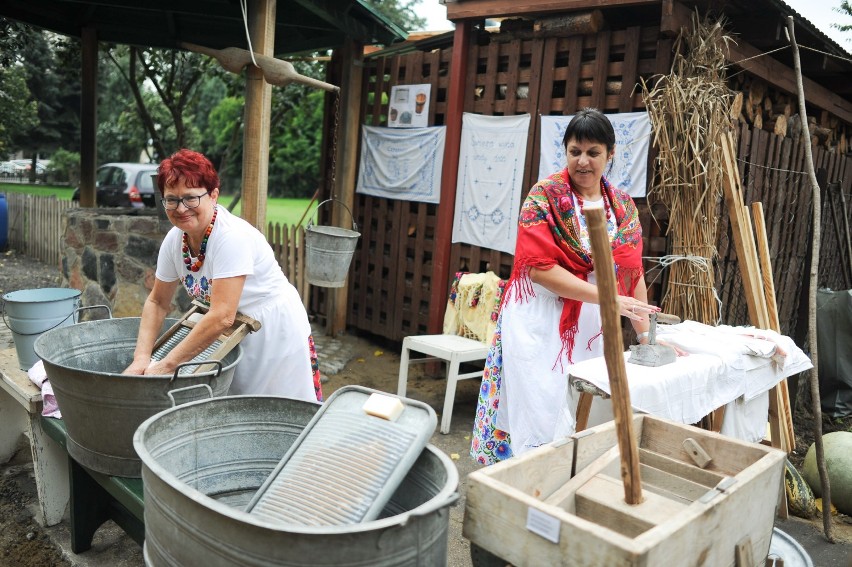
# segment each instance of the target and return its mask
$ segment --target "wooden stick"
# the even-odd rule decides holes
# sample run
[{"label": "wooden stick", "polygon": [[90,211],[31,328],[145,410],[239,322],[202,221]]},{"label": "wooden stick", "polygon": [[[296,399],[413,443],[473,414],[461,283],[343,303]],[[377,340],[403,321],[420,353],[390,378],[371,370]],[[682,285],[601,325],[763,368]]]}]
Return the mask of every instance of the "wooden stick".
[{"label": "wooden stick", "polygon": [[760,269],[756,262],[756,255],[754,251],[754,242],[751,232],[751,223],[743,203],[739,173],[734,160],[735,151],[732,137],[729,132],[722,136],[721,142],[725,173],[723,180],[725,200],[728,208],[736,254],[743,280],[744,292],[747,304],[751,324],[759,328],[768,329],[768,322],[764,294],[759,284],[760,278]]},{"label": "wooden stick", "polygon": [[[774,284],[774,280],[762,203],[756,202],[751,205],[755,223],[755,231],[762,274],[770,328],[774,331],[780,333],[780,323],[778,317],[777,305]],[[790,405],[788,383],[784,378],[770,394],[777,396],[777,410],[781,415],[783,428],[780,432],[784,434],[782,448],[788,453],[795,448],[795,437],[792,412]]]},{"label": "wooden stick", "polygon": [[810,388],[814,426],[814,437],[815,453],[823,497],[823,512],[822,516],[825,536],[828,541],[833,542],[832,529],[830,483],[826,467],[822,435],[822,416],[818,369],[818,347],[816,325],[816,297],[817,293],[820,245],[821,209],[821,196],[814,169],[808,122],[806,116],[806,107],[798,46],[795,39],[795,28],[793,16],[789,16],[787,26],[794,62],[794,68],[797,85],[798,103],[806,158],[805,163],[813,197],[813,212],[812,227],[813,225],[808,311],[809,309],[809,347],[813,368],[810,375]]},{"label": "wooden stick", "polygon": [[852,237],[850,233],[849,219],[845,197],[842,187],[839,187],[840,200],[841,204],[842,216],[844,220],[845,234],[845,241],[847,249],[847,256],[850,260],[849,266],[848,266],[850,274],[852,278]]},{"label": "wooden stick", "polygon": [[638,447],[633,426],[633,417],[624,359],[624,349],[616,297],[617,290],[610,243],[606,227],[605,213],[602,206],[592,207],[587,203],[584,211],[589,231],[595,268],[604,342],[604,355],[609,377],[615,424],[621,459],[621,474],[624,485],[625,500],[627,504],[635,505],[643,502]]}]

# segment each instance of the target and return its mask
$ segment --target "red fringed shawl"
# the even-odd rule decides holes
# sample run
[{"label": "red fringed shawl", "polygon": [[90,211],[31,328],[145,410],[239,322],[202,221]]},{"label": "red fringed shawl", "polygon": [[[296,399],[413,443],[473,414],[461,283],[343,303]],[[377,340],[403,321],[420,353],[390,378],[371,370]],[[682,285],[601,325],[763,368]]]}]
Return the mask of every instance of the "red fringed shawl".
[{"label": "red fringed shawl", "polygon": [[[585,281],[595,268],[591,256],[582,248],[576,216],[581,213],[573,205],[567,168],[539,182],[532,188],[521,208],[513,271],[508,287],[515,292],[511,294],[516,301],[534,295],[529,273],[531,267],[546,269],[559,265]],[[642,261],[642,235],[636,205],[627,193],[612,186],[606,179],[602,179],[602,188],[611,204],[618,228],[611,245],[619,294],[632,296],[639,279],[643,276]],[[571,361],[582,301],[562,298],[563,304],[559,328],[564,350]]]}]

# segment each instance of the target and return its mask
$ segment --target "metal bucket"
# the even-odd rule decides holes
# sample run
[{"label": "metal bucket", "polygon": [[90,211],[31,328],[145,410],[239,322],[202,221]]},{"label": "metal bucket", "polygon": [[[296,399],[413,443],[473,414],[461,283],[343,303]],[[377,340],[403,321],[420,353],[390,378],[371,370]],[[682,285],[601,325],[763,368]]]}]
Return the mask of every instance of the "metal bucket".
[{"label": "metal bucket", "polygon": [[80,290],[65,288],[41,288],[39,289],[21,290],[7,293],[2,296],[4,302],[3,321],[12,332],[21,371],[30,369],[39,359],[34,350],[34,343],[41,334],[53,328],[67,326],[74,323],[74,313],[79,304]]},{"label": "metal bucket", "polygon": [[803,547],[794,539],[786,533],[774,527],[765,566],[792,567],[814,567],[812,560]]},{"label": "metal bucket", "polygon": [[158,414],[141,425],[134,436],[134,445],[143,462],[142,472],[145,506],[145,536],[144,553],[146,565],[263,566],[439,566],[447,564],[449,508],[457,499],[458,473],[451,459],[431,445],[426,447],[377,520],[344,526],[288,527],[266,521],[243,510],[320,406],[313,403],[272,396],[233,396],[190,403]]},{"label": "metal bucket", "polygon": [[[340,203],[347,211],[353,219],[353,230],[330,226],[315,226],[311,220],[306,228],[305,235],[305,244],[306,256],[305,263],[306,279],[311,285],[336,288],[343,287],[360,234],[350,210],[344,204]],[[334,199],[330,199],[322,202],[317,207],[315,214],[322,205]]]},{"label": "metal bucket", "polygon": [[[141,318],[119,318],[80,323],[72,326],[53,329],[41,335],[35,343],[35,351],[43,361],[67,429],[67,450],[72,457],[87,468],[112,476],[137,477],[141,476],[141,462],[133,447],[133,434],[139,425],[154,414],[172,407],[175,402],[195,401],[210,395],[203,385],[209,385],[214,396],[221,396],[227,393],[242,352],[239,347],[223,357],[221,369],[189,375],[135,376],[120,374],[132,361]],[[167,318],[161,333],[177,321]],[[171,392],[191,386],[199,387],[181,391],[178,397]]]}]

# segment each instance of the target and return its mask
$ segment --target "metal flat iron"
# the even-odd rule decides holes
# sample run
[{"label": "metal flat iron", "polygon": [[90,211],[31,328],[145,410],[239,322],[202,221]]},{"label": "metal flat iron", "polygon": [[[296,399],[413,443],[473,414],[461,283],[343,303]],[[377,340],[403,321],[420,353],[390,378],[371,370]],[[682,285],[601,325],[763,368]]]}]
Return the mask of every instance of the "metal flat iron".
[{"label": "metal flat iron", "polygon": [[656,343],[656,328],[657,322],[669,324],[676,324],[681,322],[679,317],[663,313],[650,313],[649,341],[648,344],[632,345],[630,347],[631,355],[627,362],[629,363],[652,367],[662,366],[667,364],[674,363],[677,357],[675,349],[666,345],[661,345]]}]

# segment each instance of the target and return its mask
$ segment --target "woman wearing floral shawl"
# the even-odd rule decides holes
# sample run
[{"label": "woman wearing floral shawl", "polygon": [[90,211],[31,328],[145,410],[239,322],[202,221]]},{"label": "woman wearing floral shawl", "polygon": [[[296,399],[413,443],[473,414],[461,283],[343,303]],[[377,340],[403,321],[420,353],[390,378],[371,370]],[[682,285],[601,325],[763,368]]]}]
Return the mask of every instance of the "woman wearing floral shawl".
[{"label": "woman wearing floral shawl", "polygon": [[574,433],[573,400],[566,375],[569,365],[604,354],[594,265],[583,209],[586,203],[604,204],[619,294],[617,301],[621,315],[629,318],[641,342],[647,342],[648,314],[659,309],[648,304],[642,265],[642,236],[636,206],[627,193],[612,186],[602,175],[615,149],[615,133],[609,120],[597,109],[582,109],[571,119],[563,139],[567,160],[567,168],[539,182],[530,191],[521,208],[513,271],[506,292],[483,376],[472,439],[471,456],[482,464],[490,464]]}]

